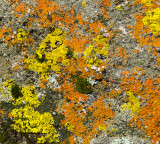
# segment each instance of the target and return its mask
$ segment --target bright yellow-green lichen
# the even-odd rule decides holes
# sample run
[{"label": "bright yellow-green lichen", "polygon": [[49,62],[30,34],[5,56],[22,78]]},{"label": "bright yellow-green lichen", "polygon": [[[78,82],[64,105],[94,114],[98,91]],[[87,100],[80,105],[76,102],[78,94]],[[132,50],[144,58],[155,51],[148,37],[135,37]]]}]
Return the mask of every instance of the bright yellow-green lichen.
[{"label": "bright yellow-green lichen", "polygon": [[12,104],[17,105],[21,105],[23,103],[35,106],[36,107],[38,107],[41,103],[38,99],[36,89],[34,86],[27,86],[23,88],[22,87],[21,93],[22,91],[23,96],[15,100],[17,101],[16,102]]},{"label": "bright yellow-green lichen", "polygon": [[106,128],[104,124],[100,125],[98,128],[99,130],[103,130],[106,131]]},{"label": "bright yellow-green lichen", "polygon": [[94,44],[100,44],[104,47],[102,48],[98,47],[98,46],[96,47],[92,45],[91,45],[83,52],[85,61],[87,62],[87,67],[91,68],[92,65],[98,66],[102,63],[102,59],[107,57],[108,56],[108,52],[109,46],[107,43],[107,39],[104,37],[100,35],[98,35],[97,38],[96,38],[92,41],[94,41]]},{"label": "bright yellow-green lichen", "polygon": [[114,129],[113,127],[112,130],[114,132],[118,131],[118,129],[116,128]]},{"label": "bright yellow-green lichen", "polygon": [[[46,71],[52,71],[58,73],[60,73],[60,67],[61,65],[65,65],[69,64],[69,59],[66,58],[66,55],[68,51],[68,48],[66,48],[64,43],[66,34],[60,29],[56,28],[54,28],[54,32],[51,33],[47,35],[45,39],[43,41],[39,46],[39,48],[36,52],[36,57],[35,57],[32,59],[27,59],[26,61],[29,65],[28,69],[38,72],[40,79],[47,79],[49,78],[48,74],[50,74]],[[40,60],[37,60],[38,59]]]},{"label": "bright yellow-green lichen", "polygon": [[135,97],[131,91],[129,91],[125,93],[128,94],[129,98],[129,100],[128,104],[125,104],[120,107],[124,110],[122,111],[127,110],[131,110],[131,114],[134,115],[134,113],[136,113],[140,112],[140,104],[137,102],[139,101],[138,98]]},{"label": "bright yellow-green lichen", "polygon": [[14,119],[14,124],[11,125],[16,131],[24,133],[41,133],[46,134],[46,135],[39,138],[37,140],[38,143],[44,143],[47,139],[50,143],[53,142],[58,142],[60,141],[56,138],[60,135],[58,135],[56,130],[53,126],[54,122],[54,120],[52,116],[49,112],[45,112],[44,114],[40,114],[37,110],[36,112],[32,106],[38,107],[40,105],[40,101],[38,101],[38,99],[36,89],[34,86],[27,86],[23,88],[22,89],[21,91],[23,95],[24,96],[17,99],[16,100],[15,104],[13,103],[15,105],[20,105],[23,103],[27,104],[26,105],[17,109],[13,109],[11,113]]},{"label": "bright yellow-green lichen", "polygon": [[0,92],[1,92],[3,97],[10,96],[11,94],[10,95],[10,90],[13,84],[13,79],[9,79],[11,80],[8,80],[0,85]]},{"label": "bright yellow-green lichen", "polygon": [[65,126],[69,131],[73,129],[75,127],[68,122],[64,124],[66,125]]},{"label": "bright yellow-green lichen", "polygon": [[23,29],[18,29],[18,32],[17,37],[21,44],[24,40],[26,40],[27,39],[27,35]]},{"label": "bright yellow-green lichen", "polygon": [[26,106],[23,109],[22,107],[18,109],[13,109],[11,113],[14,119],[14,124],[11,125],[16,131],[24,133],[41,133],[46,134],[46,135],[39,138],[37,140],[38,143],[44,143],[47,139],[50,143],[53,142],[59,142],[59,140],[57,138],[60,136],[58,135],[56,130],[52,125],[54,124],[54,120],[52,116],[49,112],[45,112],[44,114],[40,114],[39,112],[34,110],[34,108],[28,105],[24,105]]},{"label": "bright yellow-green lichen", "polygon": [[141,3],[142,5],[146,4],[146,6],[152,6],[152,0],[142,0]]},{"label": "bright yellow-green lichen", "polygon": [[82,6],[86,7],[87,5],[85,1],[83,0],[81,4]]},{"label": "bright yellow-green lichen", "polygon": [[160,8],[155,8],[157,9],[149,10],[146,12],[146,15],[142,20],[144,24],[145,25],[149,27],[154,35],[159,35],[160,33]]},{"label": "bright yellow-green lichen", "polygon": [[118,10],[123,10],[121,6],[120,5],[115,8]]}]

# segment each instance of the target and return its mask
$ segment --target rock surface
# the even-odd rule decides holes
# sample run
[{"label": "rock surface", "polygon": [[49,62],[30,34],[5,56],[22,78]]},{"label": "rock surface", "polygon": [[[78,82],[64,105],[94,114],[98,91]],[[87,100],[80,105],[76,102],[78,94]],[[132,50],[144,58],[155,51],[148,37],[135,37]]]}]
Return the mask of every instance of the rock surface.
[{"label": "rock surface", "polygon": [[[146,74],[141,77],[140,81],[143,83],[146,79],[158,76],[160,68],[154,66],[157,65],[156,57],[152,53],[148,54],[148,46],[140,47],[137,42],[137,41],[129,36],[129,30],[126,25],[134,25],[136,22],[134,16],[137,12],[141,13],[140,6],[130,7],[126,7],[128,1],[124,1],[121,5],[124,7],[124,11],[116,11],[116,5],[113,0],[112,0],[110,9],[108,8],[110,19],[106,22],[103,23],[107,26],[111,26],[112,24],[114,30],[119,30],[118,34],[120,34],[120,39],[115,35],[110,42],[109,56],[108,57],[109,63],[107,71],[112,79],[117,80],[115,79],[121,80],[121,71],[125,71],[127,70],[131,72],[136,66],[141,67],[147,70]],[[93,144],[146,144],[150,144],[149,138],[145,140],[140,137],[143,136],[140,131],[135,131],[134,133],[132,129],[126,125],[130,119],[130,113],[131,112],[127,111],[122,114],[120,106],[122,105],[122,102],[113,99],[106,100],[106,107],[109,103],[113,103],[113,108],[117,114],[114,118],[115,124],[110,126],[110,129],[115,128],[119,130],[113,134],[113,136],[108,135],[105,133],[103,133],[99,136],[94,138],[90,143]],[[12,75],[13,71],[9,72],[13,65],[18,63],[21,65],[19,61],[22,57],[14,51],[9,50],[8,47],[0,43],[0,85],[2,82],[2,78],[7,77],[7,72],[11,79],[12,78],[22,85],[25,85],[32,79],[36,80],[34,84],[38,87],[40,82],[38,81],[37,74],[31,72],[26,73],[26,71],[22,69],[18,72],[14,71],[14,75]],[[75,10],[75,14],[82,14],[82,18],[86,21],[93,22],[101,13],[101,9],[98,5],[98,0],[85,0],[87,4],[85,8],[81,6],[81,0],[54,0],[63,7],[66,6],[64,10],[69,10],[73,4]],[[0,14],[1,22],[0,29],[4,25],[9,26],[9,18],[15,19],[13,26],[15,30],[21,27],[18,21],[17,22],[13,15],[11,11],[10,13],[11,6],[6,4],[7,0],[2,0],[0,7]],[[114,89],[118,89],[121,87],[117,84],[111,84],[113,86],[105,89],[103,83],[96,81],[89,80],[94,88],[94,94],[89,95],[90,99],[90,103],[96,100],[96,93],[106,94],[107,89],[110,90]],[[129,52],[129,57],[125,62],[122,57],[117,57],[115,56],[118,51],[117,47],[122,47]],[[42,40],[46,33],[45,29],[38,32],[42,34],[39,37],[38,33],[34,34],[40,38],[39,42]],[[84,32],[83,28],[78,30],[78,32],[82,33],[84,36],[89,35],[89,32]],[[57,87],[54,77],[53,76],[50,80],[51,83]],[[141,53],[134,53],[137,48]],[[103,35],[106,35],[105,31],[103,28],[102,31]],[[120,65],[121,67],[117,69],[116,65]],[[124,96],[120,95],[120,99],[122,100]],[[2,102],[2,96],[0,93],[0,99]],[[44,94],[42,91],[38,91],[43,95]],[[29,52],[33,55],[33,50]],[[110,54],[111,53],[115,54],[112,57]],[[33,1],[26,0],[28,3]],[[34,28],[38,27],[36,23]],[[8,17],[9,13],[12,16]],[[23,144],[27,143],[24,140]],[[158,47],[156,50],[159,51]],[[133,5],[133,2],[130,3]],[[7,55],[10,54],[10,56]]]}]

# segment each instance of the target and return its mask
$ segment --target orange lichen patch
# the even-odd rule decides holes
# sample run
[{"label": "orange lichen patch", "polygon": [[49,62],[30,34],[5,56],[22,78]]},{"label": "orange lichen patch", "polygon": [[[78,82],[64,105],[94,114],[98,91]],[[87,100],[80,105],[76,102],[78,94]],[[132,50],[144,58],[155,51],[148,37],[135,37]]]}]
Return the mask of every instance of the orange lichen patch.
[{"label": "orange lichen patch", "polygon": [[16,12],[23,13],[27,11],[27,9],[23,3],[22,2],[18,5],[17,6],[15,9]]},{"label": "orange lichen patch", "polygon": [[[146,14],[148,10],[151,10],[159,7],[157,3],[154,1],[152,1],[153,5],[150,7],[149,7],[145,5],[142,6],[143,10],[144,11],[140,14],[136,14],[135,17],[137,21],[137,23],[132,27],[131,27],[134,31],[131,37],[135,37],[135,40],[136,38],[138,43],[139,41],[140,46],[147,45],[151,46],[158,47],[160,46],[160,38],[156,38],[156,35],[149,36],[151,35],[148,34],[152,31],[151,30],[148,26],[144,26],[144,25],[143,21],[142,21],[144,17],[143,15],[145,12]],[[141,3],[141,0],[139,1],[137,1],[137,3]]]},{"label": "orange lichen patch", "polygon": [[19,41],[18,40],[17,36],[15,34],[14,37],[12,41],[13,46],[14,45],[18,44]]},{"label": "orange lichen patch", "polygon": [[128,58],[128,54],[127,50],[124,50],[123,53],[124,53],[123,58],[124,60]]},{"label": "orange lichen patch", "polygon": [[121,47],[120,46],[118,52],[121,57],[123,57],[123,48]]},{"label": "orange lichen patch", "polygon": [[[116,113],[112,112],[112,110],[108,107],[107,109],[105,106],[104,101],[103,103],[104,96],[100,96],[102,97],[99,97],[97,102],[94,102],[92,106],[89,106],[88,110],[90,111],[88,112],[93,112],[93,115],[89,118],[90,122],[91,120],[93,124],[93,128],[92,131],[97,132],[96,128],[101,124],[103,123],[104,125],[104,121],[105,121],[109,118],[113,118]],[[104,126],[107,128],[107,125]],[[101,113],[102,112],[104,113]]]},{"label": "orange lichen patch", "polygon": [[[85,114],[82,109],[83,109],[84,105],[80,105],[81,97],[87,96],[88,95],[77,93],[79,92],[74,92],[74,88],[73,84],[68,84],[68,81],[65,81],[62,87],[64,94],[64,98],[67,98],[72,101],[68,102],[64,99],[61,111],[62,111],[65,116],[65,119],[61,121],[61,124],[66,124],[64,123],[70,122],[70,123],[73,127],[70,131],[75,135],[80,137],[85,139],[84,140],[85,142],[87,138],[88,139],[93,138],[94,134],[97,133],[98,133],[97,127],[104,123],[107,119],[113,117],[114,115],[110,109],[106,109],[104,104],[103,101],[103,97],[99,98],[98,102],[96,102],[91,106],[87,109],[89,109],[89,112],[93,112],[93,116],[89,118],[88,118],[92,124],[91,127],[89,127],[85,125],[84,124],[86,116],[86,112]],[[105,123],[105,127],[107,128],[107,126]],[[70,140],[72,140],[72,137],[70,137]],[[99,114],[103,111],[103,113]],[[91,129],[91,131],[88,130]],[[80,113],[77,112],[79,111]],[[73,118],[74,115],[74,120]],[[80,98],[80,102],[79,100]],[[77,124],[78,122],[78,126]],[[85,138],[84,136],[85,134]]]},{"label": "orange lichen patch", "polygon": [[110,0],[107,1],[103,0],[99,0],[98,3],[98,5],[102,8],[101,13],[103,16],[104,20],[106,20],[107,21],[110,17],[109,18],[108,13],[106,7],[108,7],[108,9],[111,5]]},{"label": "orange lichen patch", "polygon": [[102,21],[99,20],[97,21],[90,24],[89,23],[90,30],[89,28],[89,32],[93,32],[92,33],[94,32],[96,35],[100,35],[101,29],[102,27],[104,30],[105,26],[105,25],[100,22]]},{"label": "orange lichen patch", "polygon": [[0,31],[0,38],[4,37],[3,36],[3,33],[6,32],[5,25],[4,25]]},{"label": "orange lichen patch", "polygon": [[157,56],[158,52],[157,53],[154,49],[153,54],[155,56]]},{"label": "orange lichen patch", "polygon": [[110,99],[111,98],[118,98],[119,94],[122,90],[118,92],[119,91],[113,90],[112,90],[108,93]]},{"label": "orange lichen patch", "polygon": [[122,80],[125,81],[126,81],[126,82],[123,87],[125,91],[132,91],[133,93],[137,93],[141,92],[142,88],[142,85],[140,81],[136,79],[132,76],[130,77]]},{"label": "orange lichen patch", "polygon": [[118,39],[120,40],[120,34],[117,34]]},{"label": "orange lichen patch", "polygon": [[10,36],[6,36],[5,40],[4,41],[6,42],[12,39],[11,38]]},{"label": "orange lichen patch", "polygon": [[104,20],[107,20],[105,21],[110,20],[108,19],[112,17],[108,16],[108,12],[107,12],[105,7],[102,7],[102,11],[101,12],[103,16]]},{"label": "orange lichen patch", "polygon": [[81,25],[84,25],[84,20],[83,20],[81,15],[77,14],[77,19]]},{"label": "orange lichen patch", "polygon": [[[114,56],[117,57],[121,57],[122,58],[124,63],[126,62],[129,56],[129,52],[128,54],[127,50],[123,49],[122,47],[118,47],[118,49],[117,47],[115,53],[107,52],[109,53],[109,57],[113,56],[112,57]],[[119,65],[115,64],[115,66],[118,68],[123,66],[121,65]]]},{"label": "orange lichen patch", "polygon": [[[135,123],[136,124],[138,128],[142,129],[148,136],[150,136],[153,141],[152,142],[152,143],[156,143],[160,138],[159,134],[160,128],[159,122],[160,108],[160,95],[159,88],[156,84],[155,86],[154,84],[159,81],[154,80],[156,79],[148,79],[145,84],[143,90],[140,95],[142,97],[146,99],[147,100],[144,104],[144,101],[141,106],[142,111],[137,114],[131,121]],[[142,118],[143,120],[143,121],[141,120]]]},{"label": "orange lichen patch", "polygon": [[[80,123],[79,124],[83,127],[84,127],[82,123],[81,124],[82,118],[79,117],[77,111],[78,109],[78,111],[82,111],[83,107],[84,106],[79,103],[79,99],[81,101],[83,98],[88,97],[88,96],[84,94],[80,94],[80,93],[74,91],[74,85],[72,83],[68,84],[68,81],[64,81],[64,84],[62,85],[60,89],[62,89],[59,91],[63,91],[64,95],[64,102],[62,106],[62,110],[65,111],[64,113],[66,117],[64,121],[61,123],[63,124],[69,121],[70,121],[70,123],[79,131],[75,131],[73,132],[78,134],[81,131],[77,129],[81,128],[78,126],[77,128],[77,122],[76,122],[79,118],[80,122],[79,120]],[[76,116],[77,120],[76,119],[72,119],[72,115]],[[65,99],[67,99],[71,100],[68,104],[68,101],[67,103]],[[85,116],[85,113],[82,112],[84,116]],[[60,110],[59,107],[58,110]]]},{"label": "orange lichen patch", "polygon": [[[160,138],[160,137],[158,134],[160,130],[159,120],[160,102],[160,97],[159,88],[158,84],[160,80],[158,79],[149,79],[142,85],[138,78],[134,78],[133,76],[135,76],[139,77],[139,76],[144,74],[145,72],[142,68],[136,67],[136,69],[132,69],[132,72],[130,77],[125,77],[125,75],[126,74],[128,73],[124,73],[123,72],[124,76],[122,77],[121,85],[120,85],[122,90],[124,91],[128,91],[129,90],[133,92],[135,96],[139,96],[145,99],[146,100],[140,100],[141,104],[141,107],[142,111],[141,111],[136,115],[134,117],[131,121],[137,125],[137,127],[144,131],[146,134],[146,135],[150,136],[153,141],[152,142],[152,143],[156,143]],[[142,72],[141,74],[137,75],[138,70],[139,71]]]},{"label": "orange lichen patch", "polygon": [[14,1],[13,4],[13,8],[14,14],[18,19],[20,16],[23,17],[25,13],[26,13],[28,9],[26,4],[22,2],[18,1]]},{"label": "orange lichen patch", "polygon": [[121,73],[124,75],[129,74],[129,71],[122,71]]},{"label": "orange lichen patch", "polygon": [[5,36],[7,37],[3,40],[7,43],[8,46],[10,42],[10,41],[12,38],[10,36]]},{"label": "orange lichen patch", "polygon": [[41,82],[40,86],[43,90],[44,89],[47,87],[42,83]]},{"label": "orange lichen patch", "polygon": [[44,78],[43,83],[47,84],[45,83],[48,83],[48,81],[49,80],[45,79]]},{"label": "orange lichen patch", "polygon": [[85,48],[85,45],[89,43],[89,37],[86,36],[85,38],[81,36],[77,37],[79,38],[73,38],[72,42],[71,40],[66,40],[66,44],[72,48],[76,51],[81,52],[83,52]]},{"label": "orange lichen patch", "polygon": [[71,38],[73,39],[66,39],[65,44],[71,48],[76,52],[80,53],[79,56],[80,56],[85,49],[87,45],[91,43],[92,39],[92,38],[93,37],[89,36],[84,37],[79,34],[80,35],[76,35],[78,36]]},{"label": "orange lichen patch", "polygon": [[99,0],[98,3],[100,6],[104,6],[105,8],[105,6],[110,7],[111,5],[110,0],[106,1],[107,0]]},{"label": "orange lichen patch", "polygon": [[44,80],[40,80],[40,86],[42,89],[46,89],[46,85],[48,84],[48,80],[46,79]]},{"label": "orange lichen patch", "polygon": [[[0,31],[0,38],[4,38],[6,43],[7,42],[12,39],[11,38],[11,37],[13,33],[12,32],[11,28],[6,28],[5,24]],[[6,36],[5,36],[2,34],[7,33]]]},{"label": "orange lichen patch", "polygon": [[[39,17],[37,20],[37,22],[41,24],[41,28],[51,26],[58,21],[60,22],[61,20],[61,23],[63,19],[64,21],[66,20],[65,15],[65,13],[59,10],[61,9],[60,6],[59,6],[54,2],[55,3],[51,2],[42,0],[39,0],[37,6],[34,6],[33,8],[35,12],[36,12]],[[58,24],[55,25],[58,26]],[[61,18],[63,17],[64,19]]]},{"label": "orange lichen patch", "polygon": [[10,114],[9,112],[8,117],[11,118],[12,116],[11,112]]},{"label": "orange lichen patch", "polygon": [[160,58],[158,56],[157,59],[158,67],[160,64]]},{"label": "orange lichen patch", "polygon": [[[103,116],[99,116],[97,112],[98,111],[104,111],[103,107],[104,105],[102,99],[100,103],[96,104],[102,106],[102,109],[98,107],[96,107],[96,109],[94,113],[95,116],[93,117],[97,117],[96,121],[91,118],[90,120],[91,122],[95,121],[94,124],[94,126],[92,126],[92,131],[89,131],[91,128],[84,125],[86,113],[84,112],[83,111],[83,105],[80,104],[81,101],[86,101],[88,98],[88,96],[84,94],[81,94],[75,91],[73,83],[67,81],[71,79],[70,75],[72,74],[76,74],[78,70],[79,71],[81,72],[80,76],[86,75],[85,74],[85,73],[89,75],[87,72],[83,71],[84,67],[85,67],[85,63],[83,62],[83,58],[80,57],[80,58],[75,61],[76,60],[71,59],[71,65],[65,69],[61,69],[63,70],[63,73],[60,74],[60,77],[64,80],[59,90],[59,91],[64,93],[64,97],[61,111],[65,115],[65,119],[60,123],[65,124],[68,122],[74,127],[73,128],[69,130],[75,135],[80,137],[84,139],[84,141],[88,141],[94,137],[94,134],[98,132],[97,127],[104,123],[104,122],[108,118],[104,117],[105,113],[103,113]],[[111,111],[107,109],[106,111],[106,115],[110,118],[111,115],[114,116],[110,113]],[[71,142],[73,142],[73,140],[72,135],[68,140]],[[93,111],[95,107],[93,105],[92,110]],[[79,115],[78,111],[82,112]],[[73,117],[76,117],[76,119],[73,119]],[[98,118],[100,118],[100,121],[98,121]],[[60,110],[60,107],[57,109]],[[107,128],[106,124],[105,127]],[[67,101],[70,100],[69,102]],[[78,127],[77,125],[78,122]],[[85,138],[84,136],[85,134]]]},{"label": "orange lichen patch", "polygon": [[28,67],[26,63],[23,67],[23,69],[28,69],[26,68]]},{"label": "orange lichen patch", "polygon": [[102,80],[102,83],[106,85],[107,85],[107,82],[104,80]]},{"label": "orange lichen patch", "polygon": [[118,93],[121,94],[122,93],[122,89],[118,90]]},{"label": "orange lichen patch", "polygon": [[1,115],[2,119],[4,115],[4,111],[2,110],[0,110]]},{"label": "orange lichen patch", "polygon": [[19,70],[19,64],[16,64],[13,68],[13,69],[18,70]]}]

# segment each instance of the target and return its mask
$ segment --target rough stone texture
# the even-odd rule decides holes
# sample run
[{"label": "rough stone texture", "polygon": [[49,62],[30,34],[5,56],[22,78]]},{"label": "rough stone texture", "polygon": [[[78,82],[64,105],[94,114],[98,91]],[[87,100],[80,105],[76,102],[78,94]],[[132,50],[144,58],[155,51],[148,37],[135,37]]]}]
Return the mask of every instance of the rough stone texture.
[{"label": "rough stone texture", "polygon": [[136,136],[130,137],[132,136],[120,137],[108,137],[105,135],[101,135],[101,137],[100,137],[95,140],[94,139],[89,143],[92,144],[150,144],[149,142],[145,141],[142,139]]},{"label": "rough stone texture", "polygon": [[[148,54],[148,46],[140,47],[135,39],[130,38],[129,29],[125,26],[130,25],[135,25],[136,21],[133,14],[142,12],[139,10],[140,6],[133,6],[133,2],[131,2],[131,7],[124,7],[127,5],[127,1],[121,4],[123,7],[124,11],[117,11],[116,6],[113,0],[112,1],[111,6],[112,7],[108,8],[110,19],[103,23],[107,26],[113,25],[113,30],[121,30],[116,34],[120,34],[121,38],[120,39],[115,35],[110,42],[110,47],[109,51],[115,54],[117,50],[116,47],[122,47],[129,52],[130,59],[129,57],[125,63],[121,57],[110,56],[110,52],[108,58],[109,62],[109,66],[107,67],[107,71],[112,79],[121,79],[121,71],[129,70],[131,73],[131,69],[137,66],[147,70],[146,74],[140,77],[140,80],[142,83],[148,78],[156,77],[159,73],[160,67],[155,67],[157,64],[156,57],[152,53]],[[119,143],[127,144],[150,144],[149,140],[145,140],[140,138],[142,136],[141,131],[135,131],[126,125],[130,118],[130,112],[126,111],[122,114],[120,106],[124,103],[122,101],[124,97],[123,93],[117,100],[113,99],[106,99],[105,101],[106,107],[109,103],[113,103],[112,109],[118,114],[113,118],[115,124],[109,126],[110,129],[115,128],[119,130],[113,135],[115,136],[110,136],[105,133],[91,140],[91,144],[121,144]],[[80,5],[82,0],[54,0],[63,7],[65,4],[65,10],[69,10],[72,4],[75,8],[75,14],[81,14],[83,19],[86,21],[92,22],[96,19],[98,19],[98,14],[101,14],[101,9],[98,5],[98,0],[85,0],[87,4],[86,8]],[[0,43],[0,85],[2,82],[2,78],[6,77],[6,75],[10,68],[21,59],[20,54],[17,54],[13,49],[12,51],[4,44],[2,38],[2,43]],[[2,19],[0,22],[0,29],[4,25],[9,28],[9,22],[12,18],[14,23],[13,23],[12,27],[15,31],[20,28],[24,28],[20,22],[13,16],[13,11],[9,12],[11,9],[11,5],[6,5],[7,0],[0,0],[0,18]],[[40,82],[38,81],[38,77],[36,73],[28,72],[26,73],[22,68],[19,72],[15,72],[15,75],[8,75],[22,85],[26,85],[32,78],[37,82],[33,83],[38,87]],[[100,82],[94,82],[96,83],[94,91],[94,94],[89,95],[89,104],[90,104],[97,100],[97,96],[95,93],[101,92],[106,94],[106,91],[102,84],[100,86]],[[38,31],[35,35],[35,38],[39,37],[37,44],[41,42],[47,33],[47,30],[39,30],[37,22],[32,28]],[[110,87],[106,90],[119,89],[121,87],[117,84],[112,84],[112,87]],[[77,31],[85,35],[89,35],[89,32],[84,32],[82,28]],[[139,49],[140,53],[138,54],[133,52],[135,49]],[[116,68],[115,65],[117,64],[121,64],[122,68]],[[28,3],[33,2],[30,0],[24,0]],[[32,49],[28,54],[33,54]],[[38,91],[38,92],[43,94],[46,92]],[[105,34],[105,30],[102,30],[104,36]],[[24,18],[22,21],[26,20]],[[158,56],[160,57],[160,53]],[[10,56],[7,55],[10,54]]]}]

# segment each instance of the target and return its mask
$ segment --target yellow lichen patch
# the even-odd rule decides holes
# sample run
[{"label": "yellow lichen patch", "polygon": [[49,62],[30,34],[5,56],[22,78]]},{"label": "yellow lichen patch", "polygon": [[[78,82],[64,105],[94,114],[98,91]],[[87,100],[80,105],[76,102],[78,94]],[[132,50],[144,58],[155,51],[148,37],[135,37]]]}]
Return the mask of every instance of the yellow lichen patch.
[{"label": "yellow lichen patch", "polygon": [[160,8],[155,8],[157,9],[148,10],[146,13],[146,15],[142,20],[144,24],[145,25],[149,27],[153,33],[155,35],[159,35],[160,33]]},{"label": "yellow lichen patch", "polygon": [[23,29],[18,29],[18,32],[17,37],[21,44],[24,40],[26,40],[27,39],[27,35]]},{"label": "yellow lichen patch", "polygon": [[37,139],[38,144],[39,143],[44,143],[47,139],[50,143],[53,142],[59,142],[59,140],[57,138],[59,135],[56,130],[52,125],[54,124],[54,120],[52,116],[49,112],[45,112],[44,114],[40,114],[39,112],[34,110],[34,108],[28,105],[24,105],[26,106],[23,108],[22,107],[18,109],[13,109],[11,113],[14,119],[13,120],[14,124],[11,125],[16,131],[24,133],[42,133],[46,135]]},{"label": "yellow lichen patch", "polygon": [[9,79],[11,80],[7,80],[7,81],[1,85],[5,85],[3,86],[7,87],[8,91],[10,89],[13,83],[13,79]]},{"label": "yellow lichen patch", "polygon": [[48,34],[41,44],[39,45],[39,49],[34,53],[36,53],[33,59],[28,59],[25,61],[29,64],[28,68],[31,70],[35,71],[39,74],[39,78],[43,80],[49,78],[48,74],[50,74],[46,71],[52,71],[58,73],[60,73],[60,69],[61,65],[65,65],[69,64],[69,59],[66,58],[66,55],[68,51],[68,48],[66,48],[64,43],[66,34],[60,29],[56,28],[55,27],[53,32]]},{"label": "yellow lichen patch", "polygon": [[16,102],[12,104],[17,105],[21,105],[23,103],[31,105],[35,105],[33,106],[38,107],[41,103],[38,99],[36,89],[34,86],[27,86],[23,88],[22,87],[21,93],[22,91],[23,96],[17,99],[16,98]]},{"label": "yellow lichen patch", "polygon": [[123,10],[121,6],[120,5],[115,8],[118,10]]},{"label": "yellow lichen patch", "polygon": [[112,127],[112,132],[115,132],[119,130],[117,128],[113,129]]},{"label": "yellow lichen patch", "polygon": [[106,126],[103,124],[98,127],[99,130],[103,130],[106,131]]},{"label": "yellow lichen patch", "polygon": [[1,92],[3,97],[6,97],[9,96],[7,97],[11,96],[10,91],[13,84],[13,79],[9,79],[11,80],[8,80],[0,85],[0,92]]},{"label": "yellow lichen patch", "polygon": [[142,5],[146,4],[146,6],[152,6],[152,0],[142,0],[141,3]]},{"label": "yellow lichen patch", "polygon": [[68,122],[64,124],[66,125],[65,126],[69,131],[73,129],[75,127]]},{"label": "yellow lichen patch", "polygon": [[86,7],[87,5],[85,1],[83,0],[81,4],[82,4],[82,6]]},{"label": "yellow lichen patch", "polygon": [[120,107],[124,110],[121,111],[127,110],[131,110],[131,114],[134,115],[134,113],[136,113],[140,112],[140,104],[137,102],[139,101],[138,98],[135,97],[131,91],[127,91],[126,94],[128,94],[129,98],[129,100],[128,104],[125,104]]},{"label": "yellow lichen patch", "polygon": [[84,54],[84,58],[87,64],[87,67],[91,68],[92,65],[99,66],[100,66],[101,62],[102,64],[102,59],[107,57],[108,56],[108,52],[109,46],[107,43],[107,39],[100,35],[99,35],[92,41],[94,41],[94,45],[90,45],[83,53]]}]

